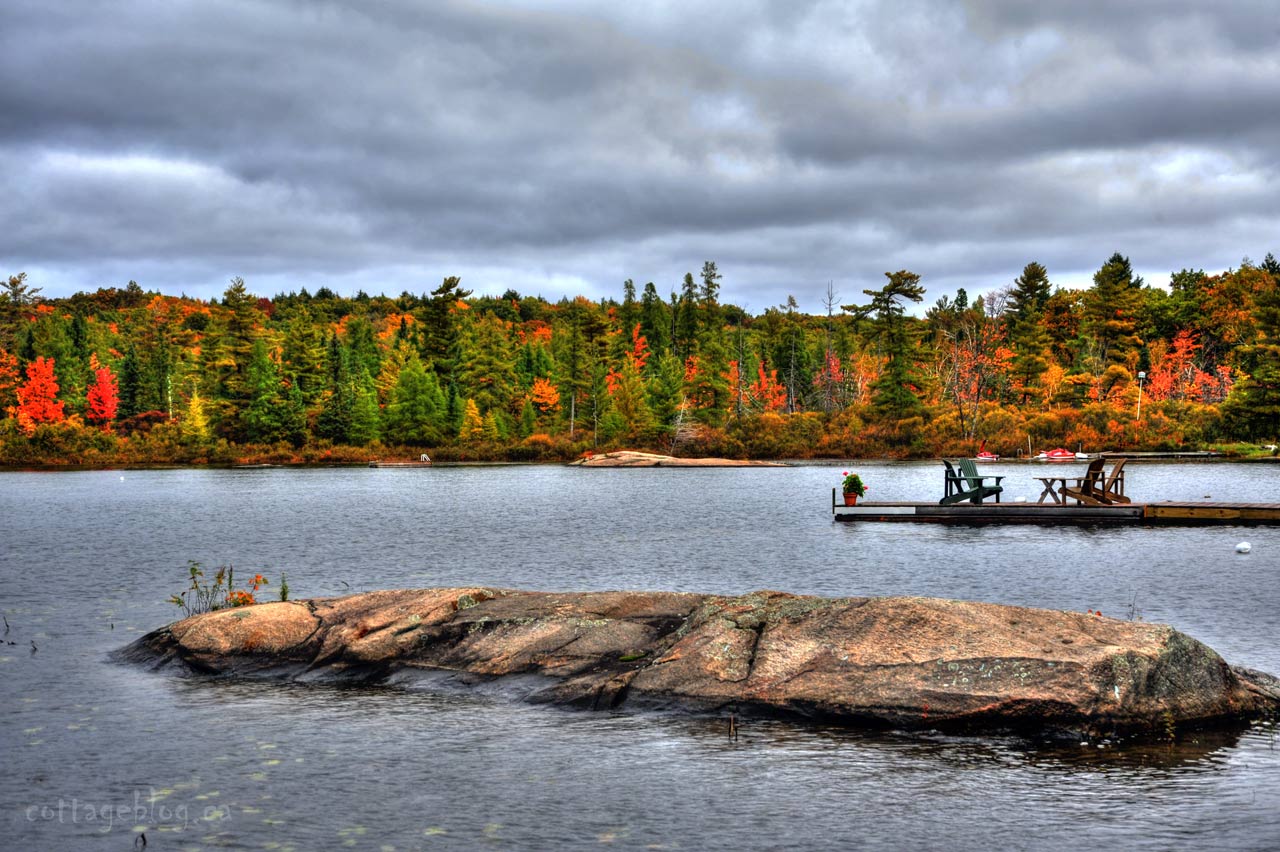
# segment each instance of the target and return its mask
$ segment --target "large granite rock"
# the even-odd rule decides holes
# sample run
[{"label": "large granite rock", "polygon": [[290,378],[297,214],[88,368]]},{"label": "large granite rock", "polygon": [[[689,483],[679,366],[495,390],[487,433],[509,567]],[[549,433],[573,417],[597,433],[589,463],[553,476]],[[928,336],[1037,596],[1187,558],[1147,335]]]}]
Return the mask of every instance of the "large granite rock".
[{"label": "large granite rock", "polygon": [[598,708],[626,705],[774,713],[856,725],[940,729],[1166,733],[1171,725],[1204,725],[1242,720],[1280,710],[1280,683],[1270,676],[1228,666],[1213,650],[1168,626],[1130,622],[1077,613],[924,598],[816,598],[764,591],[738,597],[656,592],[548,593],[474,588],[368,592],[341,598],[264,604],[194,616],[147,635],[125,650],[126,658],[176,663],[206,673],[381,679],[406,670],[448,671],[469,682],[511,675],[543,675],[529,694],[533,700]]}]

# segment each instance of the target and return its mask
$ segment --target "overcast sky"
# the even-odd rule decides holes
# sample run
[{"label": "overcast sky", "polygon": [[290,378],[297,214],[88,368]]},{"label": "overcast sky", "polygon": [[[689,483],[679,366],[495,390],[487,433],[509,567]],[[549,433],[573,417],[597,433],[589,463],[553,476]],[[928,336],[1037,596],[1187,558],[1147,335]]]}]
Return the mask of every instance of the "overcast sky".
[{"label": "overcast sky", "polygon": [[1096,0],[957,2],[766,2],[762,0],[650,2],[362,0],[346,3],[261,0],[0,0],[0,273],[24,272],[48,297],[136,280],[147,289],[209,297],[238,275],[259,295],[326,286],[341,292],[427,292],[450,274],[478,292],[620,297],[623,280],[653,281],[664,295],[709,258],[720,265],[724,299],[759,311],[794,294],[804,309],[817,311],[828,280],[847,304],[900,267],[922,274],[930,302],[963,286],[972,295],[1008,285],[1029,260],[1043,262],[1058,285],[1082,286],[1114,250],[1155,283],[1184,266],[1218,271],[1280,250],[1280,21],[1275,0]]}]

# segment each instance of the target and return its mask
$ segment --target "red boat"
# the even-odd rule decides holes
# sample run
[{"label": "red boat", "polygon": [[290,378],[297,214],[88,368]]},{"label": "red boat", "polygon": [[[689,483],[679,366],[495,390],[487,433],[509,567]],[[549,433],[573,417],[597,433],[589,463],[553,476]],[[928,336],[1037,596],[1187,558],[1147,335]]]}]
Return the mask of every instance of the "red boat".
[{"label": "red boat", "polygon": [[982,462],[996,462],[1000,460],[1000,455],[989,452],[985,449],[985,441],[984,439],[978,452],[974,458],[975,461]]},{"label": "red boat", "polygon": [[1039,454],[1033,457],[1035,460],[1044,461],[1059,462],[1076,461],[1080,456],[1073,452],[1064,448],[1059,447],[1048,451],[1043,451]]}]

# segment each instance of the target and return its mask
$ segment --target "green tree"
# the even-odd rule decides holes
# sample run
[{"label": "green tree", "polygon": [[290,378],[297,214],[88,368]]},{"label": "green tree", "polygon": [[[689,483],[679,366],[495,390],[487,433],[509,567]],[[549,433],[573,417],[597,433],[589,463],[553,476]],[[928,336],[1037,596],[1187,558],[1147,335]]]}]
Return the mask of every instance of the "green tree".
[{"label": "green tree", "polygon": [[306,419],[302,396],[296,385],[291,386],[282,381],[277,364],[270,358],[265,342],[259,340],[254,343],[247,373],[250,401],[241,414],[243,435],[250,441],[262,443],[288,442],[300,447],[306,441]]},{"label": "green tree", "polygon": [[381,417],[375,385],[363,362],[356,363],[352,375],[352,394],[351,421],[348,437],[349,443],[356,446],[365,446],[379,439],[381,434]]},{"label": "green tree", "polygon": [[1261,332],[1261,339],[1258,343],[1241,348],[1239,361],[1244,371],[1244,377],[1236,382],[1223,407],[1225,417],[1235,435],[1255,440],[1266,439],[1280,443],[1280,284],[1257,295],[1254,317]]},{"label": "green tree", "polygon": [[415,353],[410,356],[401,369],[386,410],[386,436],[389,442],[423,446],[439,445],[443,437],[446,401],[435,374],[427,371]]},{"label": "green tree", "polygon": [[1042,316],[1051,293],[1051,287],[1045,267],[1034,261],[1027,264],[1020,275],[1016,278],[1006,306],[1005,313],[1011,327],[1021,321]]},{"label": "green tree", "polygon": [[1142,278],[1134,276],[1129,260],[1117,252],[1094,274],[1093,287],[1084,295],[1083,310],[1083,330],[1093,340],[1099,368],[1112,364],[1124,365],[1129,355],[1136,353],[1143,343],[1135,332],[1142,301]]},{"label": "green tree", "polygon": [[670,346],[670,332],[671,318],[666,304],[657,293],[653,282],[648,282],[643,291],[640,308],[640,320],[641,332],[648,341],[652,351],[661,354],[668,351]]},{"label": "green tree", "polygon": [[440,286],[433,290],[423,306],[421,315],[423,359],[431,365],[444,385],[454,383],[457,361],[459,332],[455,316],[458,302],[470,296],[472,291],[461,288],[458,276],[445,277]]},{"label": "green tree", "polygon": [[861,318],[873,318],[873,333],[888,360],[884,371],[872,385],[874,409],[887,421],[899,421],[922,415],[924,408],[918,393],[919,379],[916,374],[912,356],[914,343],[907,327],[906,303],[923,301],[925,289],[919,284],[920,276],[905,270],[885,274],[890,281],[880,290],[863,290],[864,294],[871,297],[871,302],[864,306],[851,305],[843,308]]}]

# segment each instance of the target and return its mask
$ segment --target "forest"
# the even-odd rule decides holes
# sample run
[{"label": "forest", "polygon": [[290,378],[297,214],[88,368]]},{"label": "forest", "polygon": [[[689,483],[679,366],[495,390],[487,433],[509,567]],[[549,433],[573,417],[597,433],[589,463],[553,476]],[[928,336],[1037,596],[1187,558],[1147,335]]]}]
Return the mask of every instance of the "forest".
[{"label": "forest", "polygon": [[845,304],[829,284],[820,314],[801,313],[794,297],[754,315],[720,300],[722,274],[711,260],[664,296],[653,283],[622,282],[619,299],[550,301],[509,290],[499,296],[476,296],[455,276],[422,294],[340,296],[323,287],[265,298],[234,277],[222,297],[206,300],[146,291],[136,283],[51,299],[24,272],[9,276],[0,293],[0,459],[5,466],[358,462],[378,458],[550,461],[621,447],[692,456],[747,458],[929,457],[972,454],[980,445],[1008,457],[1058,446],[1096,451],[1222,448],[1237,453],[1271,452],[1280,434],[1280,265],[1273,255],[1215,275],[1187,268],[1172,274],[1169,288],[1149,286],[1118,252],[1098,268],[1088,289],[1054,287],[1046,267],[1032,261],[1006,283],[972,298],[963,290],[925,306],[926,284],[912,271],[887,272],[883,286]]}]

